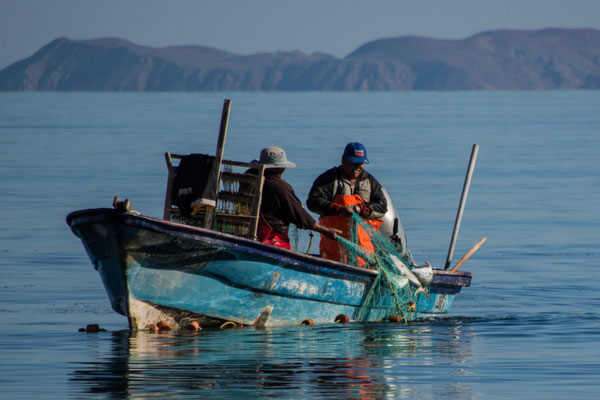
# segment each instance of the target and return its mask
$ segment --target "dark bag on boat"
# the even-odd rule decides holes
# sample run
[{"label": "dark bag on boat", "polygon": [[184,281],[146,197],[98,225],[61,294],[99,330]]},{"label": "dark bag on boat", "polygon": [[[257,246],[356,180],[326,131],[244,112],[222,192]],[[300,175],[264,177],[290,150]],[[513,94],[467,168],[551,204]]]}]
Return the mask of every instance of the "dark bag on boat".
[{"label": "dark bag on boat", "polygon": [[175,175],[171,192],[172,204],[179,208],[181,215],[189,217],[195,206],[200,205],[211,207],[216,207],[218,170],[218,164],[214,156],[202,154],[191,154],[182,157],[180,163],[175,169]]}]

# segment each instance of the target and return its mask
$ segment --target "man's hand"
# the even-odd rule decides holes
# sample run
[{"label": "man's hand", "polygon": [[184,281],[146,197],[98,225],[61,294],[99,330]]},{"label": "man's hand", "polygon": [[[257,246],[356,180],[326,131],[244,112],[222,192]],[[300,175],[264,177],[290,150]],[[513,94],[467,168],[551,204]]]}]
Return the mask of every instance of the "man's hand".
[{"label": "man's hand", "polygon": [[340,214],[344,216],[349,217],[354,213],[360,214],[361,209],[360,206],[356,205],[347,205],[349,206],[344,206],[340,207]]},{"label": "man's hand", "polygon": [[341,235],[342,233],[342,231],[337,229],[330,228],[326,228],[325,226],[325,230],[326,231],[322,232],[328,239],[335,240],[337,239],[337,235]]},{"label": "man's hand", "polygon": [[364,203],[360,205],[360,211],[356,213],[364,219],[368,219],[370,216],[372,212],[370,208],[367,204]]},{"label": "man's hand", "polygon": [[336,229],[327,227],[322,225],[316,222],[312,229],[313,230],[318,232],[322,234],[329,239],[333,240],[337,240],[337,235],[341,235],[343,231]]}]

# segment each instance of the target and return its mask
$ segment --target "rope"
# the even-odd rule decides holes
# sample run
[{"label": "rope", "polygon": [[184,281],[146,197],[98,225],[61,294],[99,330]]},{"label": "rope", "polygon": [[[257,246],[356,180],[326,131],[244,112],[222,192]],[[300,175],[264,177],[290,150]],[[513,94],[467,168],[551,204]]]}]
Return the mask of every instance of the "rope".
[{"label": "rope", "polygon": [[312,243],[312,242],[314,235],[311,230],[311,232],[309,232],[309,240],[308,247],[306,253],[307,254],[309,254]]},{"label": "rope", "polygon": [[228,321],[224,323],[220,326],[220,329],[224,329],[230,327],[237,327],[237,325],[236,323],[231,321]]}]

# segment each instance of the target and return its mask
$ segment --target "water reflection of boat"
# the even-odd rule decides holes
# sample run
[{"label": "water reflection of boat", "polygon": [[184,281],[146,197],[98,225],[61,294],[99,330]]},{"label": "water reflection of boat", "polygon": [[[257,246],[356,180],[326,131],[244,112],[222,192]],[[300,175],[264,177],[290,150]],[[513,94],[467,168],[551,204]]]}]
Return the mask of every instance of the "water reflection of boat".
[{"label": "water reflection of boat", "polygon": [[[308,321],[316,323],[332,322],[341,315],[352,320],[375,321],[390,317],[391,303],[406,321],[426,316],[439,316],[449,312],[455,296],[462,288],[470,285],[471,273],[461,271],[433,270],[433,278],[424,291],[412,290],[406,278],[399,290],[404,290],[402,303],[385,295],[371,305],[368,313],[359,313],[368,296],[372,299],[373,288],[381,284],[380,272],[254,241],[260,203],[264,166],[222,159],[226,121],[223,116],[217,156],[189,157],[166,154],[169,173],[164,219],[155,219],[129,211],[129,202],[115,202],[115,209],[92,209],[77,211],[68,215],[67,222],[75,234],[81,239],[90,259],[101,277],[114,310],[128,317],[130,328],[136,330],[163,322],[173,327],[184,327],[195,321],[203,325],[232,321],[239,324],[261,326],[292,325]],[[183,181],[184,161],[205,163],[202,177],[207,186],[216,181],[215,200],[200,202],[186,202],[172,194],[186,192],[178,185]],[[250,174],[235,172],[234,168],[256,168],[260,173]],[[174,158],[182,159],[177,168],[171,163]],[[215,207],[205,207],[211,201]]]},{"label": "water reflection of boat", "polygon": [[[472,390],[468,383],[456,383],[457,376],[471,357],[471,336],[463,334],[459,320],[439,323],[406,326],[374,324],[342,329],[335,326],[320,327],[259,329],[246,328],[241,330],[222,332],[205,331],[198,334],[181,335],[126,331],[112,333],[110,350],[99,357],[96,351],[71,374],[70,380],[78,393],[108,393],[135,398],[162,398],[195,396],[205,398],[229,398],[242,393],[247,398],[283,397],[288,398],[405,398],[440,396],[469,398]],[[431,376],[442,364],[447,378],[431,380]]]}]

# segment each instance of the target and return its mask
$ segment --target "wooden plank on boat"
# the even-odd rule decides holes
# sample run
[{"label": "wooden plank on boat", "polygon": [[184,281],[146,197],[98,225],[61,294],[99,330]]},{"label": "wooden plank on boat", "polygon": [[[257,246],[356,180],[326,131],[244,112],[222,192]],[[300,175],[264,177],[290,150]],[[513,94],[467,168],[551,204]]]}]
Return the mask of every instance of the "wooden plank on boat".
[{"label": "wooden plank on boat", "polygon": [[[165,203],[163,213],[163,219],[167,220],[171,220],[172,199],[171,196],[172,189],[174,177],[174,169],[172,163],[172,155],[168,152],[164,153],[168,171],[167,185],[165,197]],[[179,159],[182,157],[178,157]]]},{"label": "wooden plank on boat", "polygon": [[[225,99],[223,106],[218,141],[216,151],[216,157],[215,161],[217,164],[217,170],[219,174],[216,181],[216,193],[220,192],[219,191],[221,177],[220,177],[226,137],[230,110],[231,106],[231,99]],[[205,228],[209,229],[213,229],[214,220],[216,209],[212,208],[206,214]]]},{"label": "wooden plank on boat", "polygon": [[253,205],[252,213],[253,219],[250,226],[250,238],[254,239],[258,239],[257,237],[258,217],[260,212],[260,208],[262,200],[262,191],[264,180],[264,173],[265,165],[260,165],[258,173],[258,183],[256,189],[255,197],[255,201]]}]

